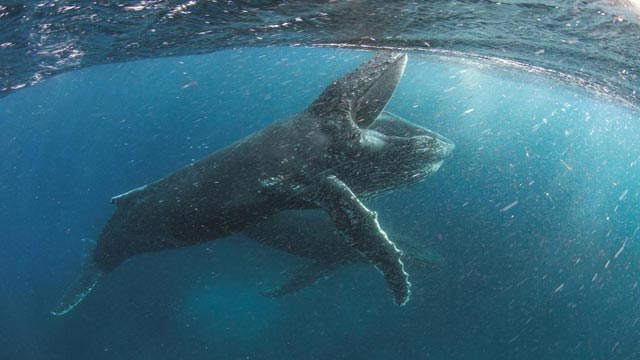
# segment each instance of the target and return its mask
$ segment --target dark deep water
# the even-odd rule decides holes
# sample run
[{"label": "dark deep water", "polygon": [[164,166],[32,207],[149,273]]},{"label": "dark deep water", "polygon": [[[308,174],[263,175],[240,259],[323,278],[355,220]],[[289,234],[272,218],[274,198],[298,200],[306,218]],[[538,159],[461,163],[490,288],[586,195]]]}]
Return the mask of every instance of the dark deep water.
[{"label": "dark deep water", "polygon": [[[186,249],[138,256],[108,275],[78,308],[62,318],[48,314],[78,269],[88,246],[82,238],[95,238],[113,210],[110,197],[157,179],[182,166],[255,131],[304,109],[329,83],[371,56],[370,52],[331,48],[263,47],[229,35],[223,47],[251,45],[257,48],[221,50],[207,55],[155,58],[191,52],[163,53],[150,44],[144,54],[117,52],[126,58],[110,58],[103,52],[87,53],[88,61],[52,69],[33,53],[1,54],[2,83],[8,88],[0,103],[0,322],[0,359],[464,359],[640,359],[640,249],[638,245],[640,201],[640,141],[636,94],[638,59],[632,56],[637,19],[628,13],[620,28],[607,23],[581,25],[598,29],[613,52],[545,53],[526,59],[521,48],[508,50],[500,59],[519,60],[518,64],[473,55],[414,51],[399,87],[387,109],[456,141],[455,153],[434,176],[424,182],[368,202],[391,237],[409,237],[439,253],[447,263],[433,269],[409,268],[414,293],[406,307],[396,308],[381,276],[372,267],[359,265],[344,269],[293,295],[270,300],[260,294],[287,279],[288,275],[306,261],[262,246],[239,236]],[[342,43],[340,36],[331,37],[331,24],[318,20],[319,31],[301,29],[302,42]],[[451,34],[441,48],[492,56],[498,53],[477,51],[488,33],[480,32],[474,42],[455,42]],[[25,81],[37,67],[55,73],[83,67],[19,89],[8,89]],[[523,11],[550,11],[547,3],[504,2]],[[596,7],[588,2],[576,2],[564,15],[578,17]],[[179,47],[200,53],[214,49],[187,38]],[[469,3],[458,1],[460,14],[482,19],[486,12],[461,10]],[[273,43],[297,33],[284,31]],[[499,6],[489,0],[475,6]],[[229,25],[241,22],[229,14]],[[400,34],[413,28],[404,22]],[[33,20],[15,17],[35,27]]]}]

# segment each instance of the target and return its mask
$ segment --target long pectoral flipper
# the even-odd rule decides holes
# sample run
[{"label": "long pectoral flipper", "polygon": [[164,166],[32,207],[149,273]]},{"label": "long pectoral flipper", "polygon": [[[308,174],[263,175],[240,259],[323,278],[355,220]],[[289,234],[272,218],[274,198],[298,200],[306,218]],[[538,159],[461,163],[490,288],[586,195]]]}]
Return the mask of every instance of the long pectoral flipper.
[{"label": "long pectoral flipper", "polygon": [[263,294],[269,297],[277,297],[287,295],[295,292],[314,283],[334,270],[342,264],[342,262],[326,262],[318,261],[305,266],[297,270],[291,278],[281,285]]},{"label": "long pectoral flipper", "polygon": [[382,272],[389,287],[393,291],[396,304],[403,305],[408,301],[410,294],[410,284],[401,259],[401,253],[395,245],[381,228],[377,220],[377,214],[367,209],[346,184],[334,176],[329,176],[322,180],[316,191],[308,198],[325,210],[331,217],[339,231],[346,235],[352,246],[364,255]]}]

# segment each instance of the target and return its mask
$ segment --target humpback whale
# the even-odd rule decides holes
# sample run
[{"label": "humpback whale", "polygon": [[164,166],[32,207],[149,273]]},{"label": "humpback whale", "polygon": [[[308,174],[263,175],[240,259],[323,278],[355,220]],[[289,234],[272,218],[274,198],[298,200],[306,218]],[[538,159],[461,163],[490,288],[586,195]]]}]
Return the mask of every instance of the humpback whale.
[{"label": "humpback whale", "polygon": [[[84,264],[80,273],[52,312],[55,316],[66,314],[81,302],[91,291],[104,273],[111,272],[127,259],[142,253],[179,248],[217,239],[243,230],[284,210],[320,209],[325,211],[335,227],[355,250],[359,252],[381,272],[397,304],[404,305],[410,297],[410,283],[402,262],[400,251],[379,225],[376,213],[368,209],[360,200],[358,195],[374,194],[417,181],[428,174],[423,165],[435,163],[448,156],[452,149],[451,144],[434,136],[405,136],[383,133],[369,129],[391,98],[402,76],[407,60],[406,54],[391,52],[379,52],[364,64],[330,84],[318,98],[303,112],[269,126],[159,180],[112,198],[115,210],[100,233],[95,248]],[[395,161],[383,163],[391,157]]]}]

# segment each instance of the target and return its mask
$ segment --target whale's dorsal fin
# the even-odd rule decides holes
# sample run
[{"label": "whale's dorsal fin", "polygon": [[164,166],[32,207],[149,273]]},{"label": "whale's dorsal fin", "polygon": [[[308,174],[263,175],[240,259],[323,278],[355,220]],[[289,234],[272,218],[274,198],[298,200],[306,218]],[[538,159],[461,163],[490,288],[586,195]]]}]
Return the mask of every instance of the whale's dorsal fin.
[{"label": "whale's dorsal fin", "polygon": [[[383,110],[386,105],[391,98],[402,76],[407,60],[407,54],[385,51],[380,51],[374,57],[353,71],[333,82],[314,102],[307,110],[311,114],[325,118],[329,121],[340,119],[337,125],[346,126],[340,121],[347,121],[350,127],[356,126],[362,128],[369,126]],[[345,130],[341,128],[337,130]]]},{"label": "whale's dorsal fin", "polygon": [[136,197],[141,194],[142,191],[146,189],[148,185],[144,185],[137,188],[131,190],[119,195],[115,196],[111,198],[111,203],[114,204],[119,205],[123,203],[124,202]]}]

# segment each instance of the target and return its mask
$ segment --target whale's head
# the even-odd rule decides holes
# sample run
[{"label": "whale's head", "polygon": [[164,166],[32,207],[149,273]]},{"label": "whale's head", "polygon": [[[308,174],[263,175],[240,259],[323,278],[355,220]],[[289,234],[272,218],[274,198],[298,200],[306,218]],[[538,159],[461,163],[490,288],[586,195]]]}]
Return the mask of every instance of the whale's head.
[{"label": "whale's head", "polygon": [[445,160],[451,155],[455,146],[452,141],[435,132],[410,122],[388,112],[383,112],[370,127],[359,131],[357,145],[351,147],[348,155],[343,157],[341,162],[330,170],[348,185],[356,194],[369,197],[377,195],[390,190],[422,181],[437,171]]},{"label": "whale's head", "polygon": [[454,149],[454,144],[443,136],[389,113],[383,111],[393,94],[403,74],[407,61],[407,54],[383,51],[378,53],[372,58],[350,73],[333,82],[305,112],[304,118],[313,120],[327,139],[329,152],[327,170],[341,179],[357,194],[370,195],[420,181],[437,171]]},{"label": "whale's head", "polygon": [[388,112],[383,112],[369,128],[361,130],[360,142],[358,149],[344,165],[340,166],[343,180],[357,193],[371,196],[382,191],[386,191],[421,181],[435,173],[452,153],[455,147],[454,143],[442,135],[418,125],[414,124]]}]

